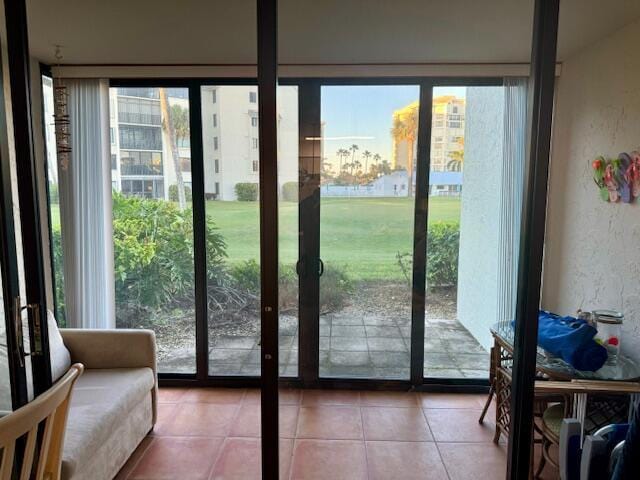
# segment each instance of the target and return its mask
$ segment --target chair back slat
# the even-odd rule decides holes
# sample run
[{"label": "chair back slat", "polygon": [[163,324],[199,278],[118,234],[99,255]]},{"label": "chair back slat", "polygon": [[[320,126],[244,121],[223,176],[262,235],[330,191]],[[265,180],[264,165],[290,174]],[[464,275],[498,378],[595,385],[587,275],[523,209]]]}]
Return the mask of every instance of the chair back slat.
[{"label": "chair back slat", "polygon": [[39,426],[44,420],[44,429],[40,444],[35,480],[49,479],[56,480],[60,478],[62,451],[68,409],[73,385],[84,369],[83,365],[77,364],[71,366],[68,372],[48,390],[31,402],[12,413],[0,419],[0,448],[3,452],[0,467],[0,480],[10,480],[14,468],[16,441],[27,434],[26,444],[22,461],[20,480],[33,478],[31,473],[38,444],[38,432]]},{"label": "chair back slat", "polygon": [[35,453],[38,434],[38,430],[37,426],[29,431],[25,448],[24,458],[21,470],[20,480],[29,480],[30,478]]},{"label": "chair back slat", "polygon": [[0,480],[10,480],[11,478],[13,467],[13,461],[15,446],[15,442],[2,446],[2,462],[0,468]]}]

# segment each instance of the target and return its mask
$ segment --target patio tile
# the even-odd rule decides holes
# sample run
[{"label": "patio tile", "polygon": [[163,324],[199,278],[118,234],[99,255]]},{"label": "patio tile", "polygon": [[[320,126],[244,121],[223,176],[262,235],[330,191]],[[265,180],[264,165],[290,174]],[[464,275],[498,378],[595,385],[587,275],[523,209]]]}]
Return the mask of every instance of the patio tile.
[{"label": "patio tile", "polygon": [[301,438],[324,439],[363,439],[363,431],[360,410],[358,407],[348,406],[310,406],[312,407],[301,406],[299,413],[298,424],[296,437]]},{"label": "patio tile", "polygon": [[321,364],[320,371],[320,375],[324,377],[345,378],[375,378],[375,369],[371,366],[356,366],[325,364]]},{"label": "patio tile", "polygon": [[373,378],[394,379],[399,379],[406,380],[410,378],[410,370],[407,366],[406,368],[394,367],[386,368],[376,367],[374,370]]},{"label": "patio tile", "polygon": [[450,356],[446,353],[437,353],[426,351],[424,355],[424,364],[430,368],[453,368],[457,367]]},{"label": "patio tile", "polygon": [[288,364],[287,366],[280,370],[280,375],[284,377],[297,377],[298,375],[298,365],[296,364]]},{"label": "patio tile", "polygon": [[364,326],[356,325],[336,325],[331,327],[331,337],[365,337],[365,330]]},{"label": "patio tile", "polygon": [[369,480],[422,480],[426,478],[439,479],[447,479],[447,473],[435,443],[429,442],[420,442],[368,441],[366,443]]},{"label": "patio tile", "polygon": [[385,326],[365,325],[366,333],[367,337],[382,337],[387,338],[396,337],[396,338],[401,336],[400,328],[396,326]]},{"label": "patio tile", "polygon": [[163,435],[182,436],[192,436],[223,437],[227,435],[231,424],[235,416],[238,407],[234,405],[195,403],[188,404],[179,404],[172,421],[168,422],[162,429]]},{"label": "patio tile", "polygon": [[306,406],[331,405],[350,405],[354,406],[360,404],[360,392],[353,390],[303,390],[301,405]]},{"label": "patio tile", "polygon": [[321,336],[329,336],[331,332],[331,327],[328,325],[322,325],[321,323],[319,330],[320,337]]},{"label": "patio tile", "polygon": [[133,480],[151,479],[158,480],[170,480],[178,478],[186,480],[207,480],[214,461],[223,443],[223,438],[188,438],[162,437],[154,439],[129,477]]},{"label": "patio tile", "polygon": [[225,364],[234,363],[241,363],[245,361],[249,356],[252,350],[250,349],[233,349],[211,348],[209,354],[210,362],[227,363]]},{"label": "patio tile", "polygon": [[420,408],[365,407],[363,407],[362,411],[364,434],[366,440],[422,441],[432,441],[433,437],[429,431],[423,412]]},{"label": "patio tile", "polygon": [[292,347],[294,344],[294,339],[298,340],[297,339],[297,337],[289,335],[280,335],[278,341],[280,347]]},{"label": "patio tile", "polygon": [[424,369],[424,376],[427,378],[457,378],[464,377],[461,370],[456,369],[444,368],[431,368],[425,364]]},{"label": "patio tile", "polygon": [[362,351],[366,352],[368,350],[367,343],[367,339],[362,337],[348,338],[350,337],[331,337],[331,350],[350,351]]},{"label": "patio tile", "polygon": [[436,441],[441,442],[492,442],[494,431],[494,426],[490,419],[486,419],[482,425],[477,422],[481,412],[480,408],[472,410],[462,409],[433,409],[429,408],[424,410],[429,425]]},{"label": "patio tile", "polygon": [[442,459],[451,480],[465,480],[475,478],[496,479],[505,477],[507,457],[506,446],[502,445],[496,445],[492,443],[482,444],[456,443],[439,443],[438,446]]},{"label": "patio tile", "polygon": [[425,337],[425,352],[432,353],[447,353],[449,348],[447,342],[441,339],[437,338]]},{"label": "patio tile", "polygon": [[404,342],[402,338],[394,338],[372,337],[367,338],[367,343],[370,351],[378,351],[401,352],[408,352],[408,349]]},{"label": "patio tile", "polygon": [[398,326],[398,321],[394,319],[376,316],[377,315],[365,315],[364,321],[364,325],[369,326],[384,326],[391,327]]},{"label": "patio tile", "polygon": [[464,378],[471,378],[488,379],[489,375],[489,373],[488,369],[481,370],[471,369],[461,369],[461,372]]},{"label": "patio tile", "polygon": [[222,376],[229,375],[240,375],[242,367],[241,363],[226,364],[224,363],[221,364],[216,362],[211,362],[209,369],[209,375],[218,375]]},{"label": "patio tile", "polygon": [[365,445],[363,441],[319,440],[295,440],[290,480],[367,480],[367,469]]},{"label": "patio tile", "polygon": [[369,352],[353,351],[341,351],[331,350],[329,353],[329,361],[332,366],[336,365],[343,366],[366,366],[370,364]]},{"label": "patio tile", "polygon": [[400,327],[399,327],[401,334],[403,337],[408,338],[411,336],[411,326],[402,326]]},{"label": "patio tile", "polygon": [[281,315],[279,319],[279,335],[296,335],[298,328],[298,321],[297,316]]},{"label": "patio tile", "polygon": [[361,404],[364,406],[377,406],[400,407],[419,407],[417,394],[413,392],[374,391],[361,391]]},{"label": "patio tile", "polygon": [[319,338],[320,350],[329,350],[330,346],[330,337],[326,336],[327,337],[322,336]]},{"label": "patio tile", "polygon": [[375,352],[371,351],[370,354],[372,364],[377,367],[410,367],[410,356],[408,352],[389,352],[385,351]]},{"label": "patio tile", "polygon": [[255,347],[258,340],[258,336],[222,336],[214,338],[214,339],[211,345],[215,348],[226,349],[250,349]]},{"label": "patio tile", "polygon": [[468,369],[473,369],[480,370],[489,368],[490,359],[488,354],[470,354],[452,353],[451,355],[453,364],[457,367],[461,369],[465,368]]},{"label": "patio tile", "polygon": [[340,314],[332,316],[331,323],[332,329],[336,326],[360,326],[364,324],[362,318],[351,315],[345,315]]}]

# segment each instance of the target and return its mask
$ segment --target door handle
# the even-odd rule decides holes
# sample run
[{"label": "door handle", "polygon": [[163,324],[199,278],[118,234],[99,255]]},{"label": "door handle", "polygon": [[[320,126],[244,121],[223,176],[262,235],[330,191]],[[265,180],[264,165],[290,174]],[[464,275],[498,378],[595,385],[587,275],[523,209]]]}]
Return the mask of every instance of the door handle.
[{"label": "door handle", "polygon": [[323,259],[318,258],[318,275],[320,278],[323,274],[325,269],[324,264],[325,263],[321,260]]},{"label": "door handle", "polygon": [[[14,306],[13,310],[14,316],[14,331],[15,331],[17,354],[21,368],[24,367],[24,358],[30,355],[37,356],[43,354],[42,343],[42,335],[41,320],[39,304],[29,304],[22,306],[20,296],[14,297]],[[33,312],[33,323],[31,326],[33,334],[34,342],[31,349],[31,353],[26,353],[24,346],[24,336],[22,320],[22,312],[26,310]]]},{"label": "door handle", "polygon": [[306,267],[305,257],[303,256],[296,262],[295,269],[298,276],[302,277],[306,276],[306,270],[305,265]]}]

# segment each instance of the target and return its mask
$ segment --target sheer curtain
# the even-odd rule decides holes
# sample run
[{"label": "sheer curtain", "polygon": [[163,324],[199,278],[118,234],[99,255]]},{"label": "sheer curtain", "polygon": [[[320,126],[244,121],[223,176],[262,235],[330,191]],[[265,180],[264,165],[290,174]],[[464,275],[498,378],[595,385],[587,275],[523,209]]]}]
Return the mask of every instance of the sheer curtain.
[{"label": "sheer curtain", "polygon": [[528,78],[505,77],[504,82],[504,129],[503,158],[499,204],[498,275],[497,319],[501,321],[513,319],[515,314],[521,215],[522,211],[524,180],[524,168],[526,157],[527,90]]},{"label": "sheer curtain", "polygon": [[83,328],[115,328],[113,264],[112,215],[109,122],[109,89],[107,80],[65,80],[61,83],[67,87],[71,142],[71,157],[67,166],[59,165],[61,227],[63,242],[66,310],[68,327]]}]

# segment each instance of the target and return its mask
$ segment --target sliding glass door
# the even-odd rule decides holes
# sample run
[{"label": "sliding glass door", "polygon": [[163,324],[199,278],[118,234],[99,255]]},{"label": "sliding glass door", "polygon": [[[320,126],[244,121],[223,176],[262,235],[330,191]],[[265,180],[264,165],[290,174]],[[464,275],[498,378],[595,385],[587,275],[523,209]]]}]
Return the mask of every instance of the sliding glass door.
[{"label": "sliding glass door", "polygon": [[320,185],[320,246],[321,268],[319,303],[320,334],[319,377],[386,379],[409,379],[410,365],[413,231],[415,195],[415,181],[420,87],[416,85],[340,85],[321,87],[322,159]]}]

